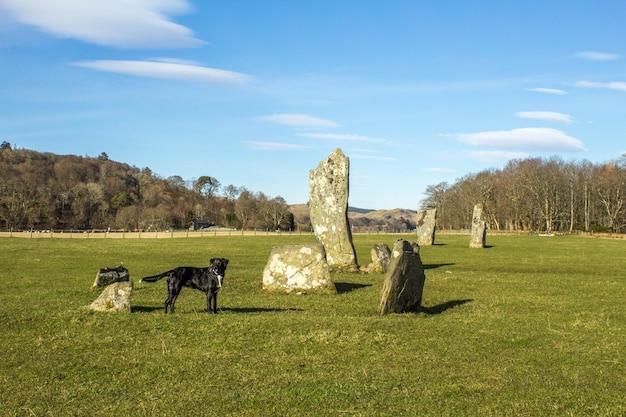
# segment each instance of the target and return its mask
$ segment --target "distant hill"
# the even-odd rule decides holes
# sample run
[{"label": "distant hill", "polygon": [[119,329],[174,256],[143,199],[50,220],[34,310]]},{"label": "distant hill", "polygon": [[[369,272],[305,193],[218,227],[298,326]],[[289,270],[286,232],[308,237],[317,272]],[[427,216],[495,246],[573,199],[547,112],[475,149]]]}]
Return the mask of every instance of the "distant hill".
[{"label": "distant hill", "polygon": [[[348,212],[348,219],[354,231],[381,231],[385,230],[392,231],[397,231],[414,230],[416,226],[416,219],[417,211],[413,210],[405,209],[378,210],[349,207]],[[294,216],[295,223],[300,224],[306,224],[310,223],[309,209],[307,204],[295,204],[289,206],[289,210]]]}]

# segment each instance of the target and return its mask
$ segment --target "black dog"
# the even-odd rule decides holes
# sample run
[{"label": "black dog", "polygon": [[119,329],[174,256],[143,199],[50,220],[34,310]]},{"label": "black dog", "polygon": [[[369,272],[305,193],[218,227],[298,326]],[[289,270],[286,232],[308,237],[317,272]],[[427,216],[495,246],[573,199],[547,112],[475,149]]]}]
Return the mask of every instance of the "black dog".
[{"label": "black dog", "polygon": [[170,313],[174,313],[175,302],[184,285],[185,286],[202,291],[207,295],[207,312],[212,313],[217,313],[217,294],[222,286],[226,268],[230,260],[223,258],[214,258],[210,260],[211,266],[206,268],[192,267],[178,267],[169,271],[154,276],[142,278],[139,282],[155,282],[167,276],[168,290],[168,296],[164,304],[164,310],[167,315],[169,305]]}]

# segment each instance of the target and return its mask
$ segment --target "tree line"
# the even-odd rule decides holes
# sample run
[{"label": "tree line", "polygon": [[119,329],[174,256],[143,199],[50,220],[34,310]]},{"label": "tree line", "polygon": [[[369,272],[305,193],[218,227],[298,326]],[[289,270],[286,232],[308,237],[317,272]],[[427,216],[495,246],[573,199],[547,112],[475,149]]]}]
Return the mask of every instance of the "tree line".
[{"label": "tree line", "polygon": [[206,219],[204,223],[241,229],[272,230],[290,230],[295,228],[294,219],[285,200],[281,196],[274,197],[233,185],[222,186],[215,177],[203,176],[187,182],[178,175],[163,179],[148,168],[139,168],[110,160],[105,152],[96,157],[84,157],[72,155],[59,155],[15,148],[5,141],[0,147],[0,229],[8,230],[43,229],[65,230],[74,229],[123,230],[165,230],[190,228],[198,218]]},{"label": "tree line", "polygon": [[579,162],[566,162],[557,157],[510,160],[503,169],[491,169],[464,176],[451,185],[445,182],[429,186],[421,203],[422,208],[437,208],[437,223],[439,228],[456,230],[470,228],[474,204],[482,203],[487,225],[491,230],[509,231],[572,232],[577,231],[624,232],[626,227],[626,154],[620,158],[604,163],[594,164],[586,160]]}]

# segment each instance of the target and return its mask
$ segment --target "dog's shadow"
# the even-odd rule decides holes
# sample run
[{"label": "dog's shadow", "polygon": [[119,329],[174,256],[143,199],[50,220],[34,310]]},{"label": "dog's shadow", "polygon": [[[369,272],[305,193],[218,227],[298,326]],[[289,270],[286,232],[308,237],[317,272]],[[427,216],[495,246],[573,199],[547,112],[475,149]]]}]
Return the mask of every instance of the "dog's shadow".
[{"label": "dog's shadow", "polygon": [[443,313],[458,306],[475,301],[472,299],[464,299],[462,300],[454,300],[450,301],[430,307],[421,306],[418,313],[424,313],[428,315],[438,315]]},{"label": "dog's shadow", "polygon": [[161,311],[163,310],[163,306],[132,306],[131,308],[131,312],[134,313],[148,313],[153,312],[158,310]]}]

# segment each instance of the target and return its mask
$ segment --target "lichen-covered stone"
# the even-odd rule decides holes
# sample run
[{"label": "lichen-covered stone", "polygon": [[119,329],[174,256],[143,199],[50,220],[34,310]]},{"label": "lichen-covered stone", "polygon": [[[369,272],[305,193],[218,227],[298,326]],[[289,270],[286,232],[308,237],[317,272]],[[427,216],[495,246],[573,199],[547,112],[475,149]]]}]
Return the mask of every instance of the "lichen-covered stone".
[{"label": "lichen-covered stone", "polygon": [[476,204],[473,209],[472,224],[471,234],[469,248],[484,248],[486,244],[486,223],[483,217],[483,204]]},{"label": "lichen-covered stone", "polygon": [[385,278],[381,295],[381,300],[378,309],[378,313],[382,315],[394,313],[417,312],[421,308],[422,297],[425,280],[424,270],[419,253],[415,251],[416,245],[402,239],[398,239],[395,243],[392,250],[390,263]]},{"label": "lichen-covered stone", "polygon": [[418,211],[416,221],[417,243],[421,246],[430,246],[434,244],[436,227],[436,221],[437,209],[430,209],[426,210],[422,209]]},{"label": "lichen-covered stone", "polygon": [[372,248],[370,252],[372,261],[367,267],[362,267],[361,270],[368,273],[382,273],[386,272],[390,261],[391,251],[387,244],[383,243],[376,243]]},{"label": "lichen-covered stone", "polygon": [[97,274],[93,284],[92,283],[91,289],[102,288],[116,282],[120,282],[129,281],[129,273],[127,269],[121,265],[114,268],[102,268]]},{"label": "lichen-covered stone", "polygon": [[118,282],[108,285],[99,296],[91,305],[87,306],[87,309],[94,311],[111,312],[124,312],[129,313],[131,310],[131,304],[130,300],[133,287],[133,283],[129,281],[125,281],[123,282]]},{"label": "lichen-covered stone", "polygon": [[263,273],[263,288],[270,291],[301,292],[315,291],[336,293],[335,285],[332,281],[323,246],[319,244],[307,245],[279,246],[272,248]]},{"label": "lichen-covered stone", "polygon": [[324,160],[320,162],[317,168],[310,171],[309,176],[309,205],[311,222],[317,241],[324,246],[327,261],[332,270],[345,271],[353,271],[358,270],[356,253],[353,245],[351,232],[348,220],[349,170],[349,160],[340,149],[337,149]]}]

